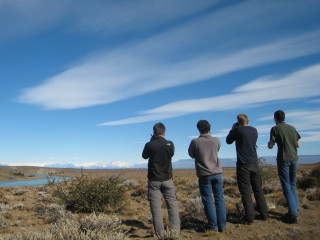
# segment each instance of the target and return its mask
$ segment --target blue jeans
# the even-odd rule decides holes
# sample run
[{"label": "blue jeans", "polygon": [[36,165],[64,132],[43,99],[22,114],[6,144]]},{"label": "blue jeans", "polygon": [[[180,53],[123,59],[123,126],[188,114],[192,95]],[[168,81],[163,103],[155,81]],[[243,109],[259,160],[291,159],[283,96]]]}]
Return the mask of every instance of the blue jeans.
[{"label": "blue jeans", "polygon": [[283,193],[287,201],[289,208],[289,215],[293,217],[297,216],[298,215],[299,207],[299,199],[296,190],[296,183],[297,177],[296,179],[297,167],[297,161],[278,161],[277,163],[278,173],[282,187],[283,191]]},{"label": "blue jeans", "polygon": [[[223,231],[226,227],[226,208],[223,193],[223,181],[222,174],[214,174],[214,175],[202,177],[199,177],[199,187],[201,195],[205,213],[208,221],[208,229]],[[212,194],[213,192],[215,202],[213,204],[213,198]]]}]

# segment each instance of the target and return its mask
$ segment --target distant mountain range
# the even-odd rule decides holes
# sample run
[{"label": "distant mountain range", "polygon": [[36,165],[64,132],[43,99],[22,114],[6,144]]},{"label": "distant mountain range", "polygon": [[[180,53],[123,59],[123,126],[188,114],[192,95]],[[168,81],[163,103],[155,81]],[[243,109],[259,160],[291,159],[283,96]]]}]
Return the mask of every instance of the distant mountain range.
[{"label": "distant mountain range", "polygon": [[[105,164],[101,164],[86,166],[76,166],[73,164],[56,164],[46,165],[43,167],[56,168],[72,168],[95,169],[116,169],[143,168],[147,168],[147,160],[145,163],[141,164],[136,164],[132,166],[128,166],[118,165],[117,163]],[[194,160],[192,159],[181,159],[173,162],[173,168],[176,169],[192,169],[195,167]],[[320,155],[300,155],[299,158],[299,164],[308,164],[313,163],[320,162]],[[236,158],[220,158],[223,167],[235,167],[236,165]],[[276,157],[274,156],[265,156],[261,158],[267,159],[266,160],[266,164],[276,165]]]}]

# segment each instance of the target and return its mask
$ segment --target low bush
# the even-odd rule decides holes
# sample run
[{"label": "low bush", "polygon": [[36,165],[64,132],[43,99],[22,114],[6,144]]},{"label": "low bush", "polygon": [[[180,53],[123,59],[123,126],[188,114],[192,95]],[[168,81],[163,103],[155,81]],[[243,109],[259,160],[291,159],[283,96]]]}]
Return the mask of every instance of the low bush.
[{"label": "low bush", "polygon": [[310,201],[320,201],[320,189],[314,188],[310,189],[307,189],[305,193],[307,194],[306,198]]},{"label": "low bush", "polygon": [[281,184],[279,179],[278,178],[274,178],[272,179],[268,179],[263,186],[263,188],[264,194],[268,194],[272,193],[281,189]]},{"label": "low bush", "polygon": [[121,221],[116,217],[108,216],[104,214],[98,215],[92,214],[81,220],[67,219],[60,219],[54,224],[50,228],[39,231],[22,231],[14,233],[1,235],[1,240],[66,240],[64,239],[73,240],[128,240],[128,238],[124,232],[120,228]]},{"label": "low bush", "polygon": [[267,164],[267,160],[263,158],[259,158],[258,161],[258,165],[261,177],[262,183],[264,184],[268,181],[273,180],[271,179],[276,179],[278,176],[276,168],[270,164]]},{"label": "low bush", "polygon": [[224,189],[224,194],[230,197],[234,198],[238,198],[240,197],[240,193],[237,187],[233,186],[231,186]]},{"label": "low bush", "polygon": [[180,239],[180,231],[178,230],[172,229],[168,229],[166,230],[165,230],[163,234],[156,236],[157,238],[157,240],[176,240]]},{"label": "low bush", "polygon": [[75,219],[76,217],[70,211],[66,211],[64,206],[63,205],[51,204],[45,209],[44,213],[44,217],[46,220],[46,222],[51,223],[59,221],[61,219]]},{"label": "low bush", "polygon": [[224,186],[233,186],[237,185],[237,180],[235,178],[231,177],[223,177],[223,180]]},{"label": "low bush", "polygon": [[24,177],[26,175],[20,172],[17,172],[12,174],[15,176],[23,176]]},{"label": "low bush", "polygon": [[122,210],[126,202],[126,187],[122,185],[123,181],[118,177],[104,177],[94,178],[84,175],[83,175],[75,179],[68,181],[64,181],[60,184],[54,184],[54,189],[53,196],[59,198],[64,206],[65,205],[67,210],[74,212],[83,212],[87,213],[98,212],[114,212]]},{"label": "low bush", "polygon": [[297,184],[298,188],[300,188],[304,190],[311,188],[318,187],[320,187],[320,165],[318,165],[309,173],[305,174],[301,177],[297,179]]},{"label": "low bush", "polygon": [[186,205],[185,212],[191,216],[198,219],[206,219],[205,214],[203,208],[202,200],[201,197],[194,197],[189,199]]},{"label": "low bush", "polygon": [[0,203],[0,213],[3,213],[8,212],[6,211],[13,209],[9,206],[11,205]]},{"label": "low bush", "polygon": [[147,187],[145,186],[140,186],[136,188],[131,194],[131,196],[136,197],[142,197],[142,199],[147,199]]},{"label": "low bush", "polygon": [[13,195],[23,195],[28,192],[28,190],[22,189],[17,189],[14,193],[13,191]]},{"label": "low bush", "polygon": [[128,180],[130,179],[123,181],[122,185],[127,187],[129,189],[134,189],[138,187],[139,185],[139,183],[138,182],[134,180]]}]

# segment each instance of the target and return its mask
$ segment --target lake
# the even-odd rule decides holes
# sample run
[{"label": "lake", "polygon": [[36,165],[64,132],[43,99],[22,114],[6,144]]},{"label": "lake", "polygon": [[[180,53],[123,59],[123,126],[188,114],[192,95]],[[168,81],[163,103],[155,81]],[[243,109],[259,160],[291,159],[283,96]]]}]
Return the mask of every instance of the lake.
[{"label": "lake", "polygon": [[[36,175],[31,175],[33,176],[41,178],[41,179],[23,180],[16,181],[12,181],[0,182],[0,187],[13,187],[32,186],[39,186],[48,184],[48,180],[47,176],[49,175],[41,174],[34,174]],[[55,182],[56,183],[64,181],[65,179],[67,180],[70,178],[66,178],[55,176],[49,176],[50,180]]]}]

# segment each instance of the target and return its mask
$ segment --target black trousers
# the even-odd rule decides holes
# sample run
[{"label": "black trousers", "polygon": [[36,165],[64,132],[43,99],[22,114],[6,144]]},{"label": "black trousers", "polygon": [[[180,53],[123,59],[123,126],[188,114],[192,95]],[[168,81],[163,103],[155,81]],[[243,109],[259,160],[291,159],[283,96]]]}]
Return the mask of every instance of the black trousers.
[{"label": "black trousers", "polygon": [[237,165],[237,179],[238,185],[242,200],[245,212],[246,221],[250,223],[254,221],[254,206],[252,201],[251,192],[251,186],[255,198],[258,210],[260,214],[261,219],[268,219],[268,209],[262,188],[262,183],[260,174],[259,169],[257,164],[245,164],[243,165]]}]

